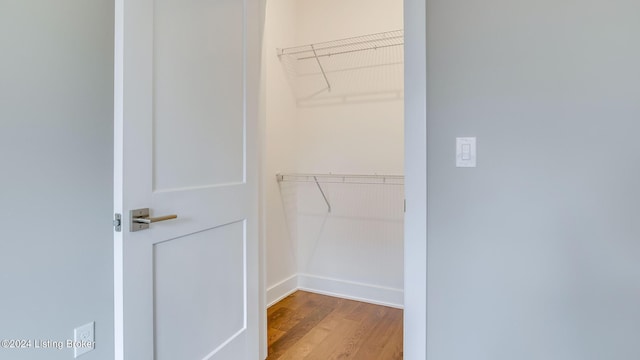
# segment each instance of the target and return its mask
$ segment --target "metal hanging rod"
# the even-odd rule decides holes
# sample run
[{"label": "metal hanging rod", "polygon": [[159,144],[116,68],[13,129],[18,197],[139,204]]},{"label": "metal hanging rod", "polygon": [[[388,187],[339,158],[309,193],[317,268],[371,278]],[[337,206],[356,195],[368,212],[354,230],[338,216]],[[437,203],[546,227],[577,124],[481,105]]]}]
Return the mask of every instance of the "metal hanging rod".
[{"label": "metal hanging rod", "polygon": [[279,173],[276,176],[278,182],[307,182],[324,183],[347,184],[380,185],[404,185],[404,176],[400,175],[361,174],[317,174],[295,173]]}]

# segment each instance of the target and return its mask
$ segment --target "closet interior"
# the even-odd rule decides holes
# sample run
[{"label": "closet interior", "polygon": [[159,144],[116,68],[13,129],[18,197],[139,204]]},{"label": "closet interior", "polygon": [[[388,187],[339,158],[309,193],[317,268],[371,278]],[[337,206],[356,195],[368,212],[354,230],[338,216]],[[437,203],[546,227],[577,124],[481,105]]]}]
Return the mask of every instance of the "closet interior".
[{"label": "closet interior", "polygon": [[404,144],[403,121],[403,40],[402,0],[268,0],[263,55],[265,102],[263,173],[263,235],[265,240],[267,305],[272,305],[297,289],[399,308],[403,308],[403,242],[404,196],[403,160]]}]

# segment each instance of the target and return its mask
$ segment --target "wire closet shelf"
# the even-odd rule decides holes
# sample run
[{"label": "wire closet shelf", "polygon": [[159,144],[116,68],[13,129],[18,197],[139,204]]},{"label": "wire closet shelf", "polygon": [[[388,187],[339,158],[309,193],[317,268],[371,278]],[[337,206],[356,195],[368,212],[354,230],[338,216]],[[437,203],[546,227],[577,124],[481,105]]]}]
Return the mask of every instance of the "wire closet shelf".
[{"label": "wire closet shelf", "polygon": [[404,45],[404,30],[395,30],[386,32],[372,34],[306,45],[281,49],[279,49],[278,56],[295,56],[296,60],[309,60],[362,51],[373,50]]},{"label": "wire closet shelf", "polygon": [[398,93],[403,91],[402,81],[404,54],[404,30],[399,30],[389,31],[299,46],[277,49],[278,56],[289,78],[296,97],[299,101],[314,100],[325,97],[333,98],[342,97],[341,101],[349,100],[355,96],[359,101],[361,97],[375,96],[380,97],[382,93],[386,97],[398,98]]},{"label": "wire closet shelf", "polygon": [[330,173],[326,174],[313,174],[291,173],[279,173],[275,176],[278,182],[304,182],[330,184],[353,184],[376,185],[404,185],[404,175],[391,175],[369,174],[334,174]]}]

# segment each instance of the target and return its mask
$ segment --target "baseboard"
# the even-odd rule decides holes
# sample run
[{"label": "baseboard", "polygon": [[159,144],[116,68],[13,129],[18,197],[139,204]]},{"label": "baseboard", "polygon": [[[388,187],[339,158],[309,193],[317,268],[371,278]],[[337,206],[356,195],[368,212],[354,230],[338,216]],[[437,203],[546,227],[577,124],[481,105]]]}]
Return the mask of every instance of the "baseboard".
[{"label": "baseboard", "polygon": [[295,274],[274,285],[267,289],[267,294],[266,298],[267,302],[267,307],[271,306],[284,298],[297,290],[298,290],[298,276],[299,275]]},{"label": "baseboard", "polygon": [[298,274],[298,278],[297,285],[298,289],[330,296],[338,297],[402,309],[404,301],[404,293],[402,289],[393,288],[336,279],[306,274]]},{"label": "baseboard", "polygon": [[330,296],[338,297],[353,300],[402,309],[404,293],[402,289],[393,288],[337,279],[307,274],[295,274],[283,280],[267,289],[267,308],[283,299],[287,296],[298,290],[302,290]]}]

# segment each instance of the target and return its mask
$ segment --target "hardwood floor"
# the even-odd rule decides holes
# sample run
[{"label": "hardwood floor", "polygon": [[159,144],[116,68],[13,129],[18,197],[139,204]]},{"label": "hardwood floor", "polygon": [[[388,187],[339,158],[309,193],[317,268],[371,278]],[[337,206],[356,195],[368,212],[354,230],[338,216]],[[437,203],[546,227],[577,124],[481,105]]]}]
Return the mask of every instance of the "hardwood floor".
[{"label": "hardwood floor", "polygon": [[326,296],[302,291],[297,291],[268,309],[268,360],[322,360],[337,359],[390,360],[403,358],[403,333],[402,310],[393,308]]}]

